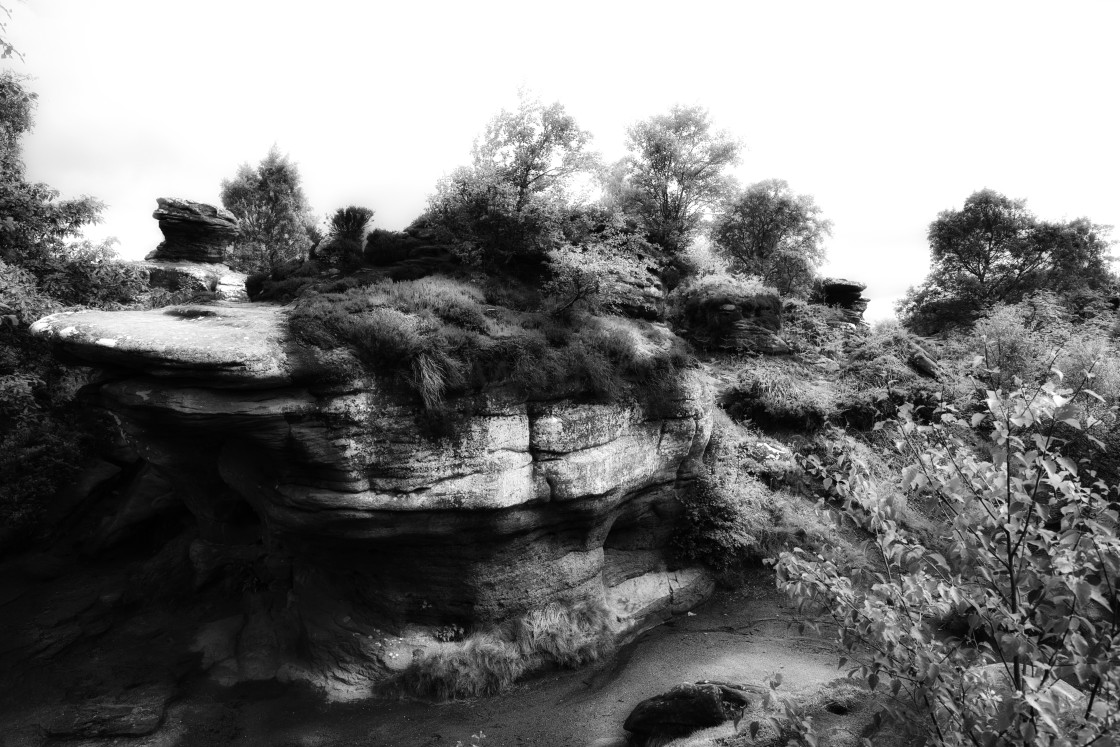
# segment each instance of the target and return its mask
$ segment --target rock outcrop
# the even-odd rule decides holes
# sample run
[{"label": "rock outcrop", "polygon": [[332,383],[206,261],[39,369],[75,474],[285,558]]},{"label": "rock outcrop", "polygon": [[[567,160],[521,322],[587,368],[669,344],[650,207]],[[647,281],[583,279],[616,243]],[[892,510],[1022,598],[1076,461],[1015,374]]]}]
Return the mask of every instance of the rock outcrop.
[{"label": "rock outcrop", "polygon": [[822,278],[818,283],[812,298],[814,302],[843,309],[845,321],[855,324],[863,323],[863,314],[870,300],[862,296],[863,291],[868,287],[864,283],[840,278]]},{"label": "rock outcrop", "polygon": [[227,210],[206,204],[177,198],[157,198],[157,208],[151,216],[158,220],[164,239],[146,259],[167,262],[223,263],[226,249],[238,234],[238,219]]},{"label": "rock outcrop", "polygon": [[779,335],[782,328],[782,304],[777,294],[771,292],[741,291],[732,285],[696,292],[687,298],[684,305],[683,321],[690,338],[706,349],[741,352],[754,352],[772,355],[788,354],[792,349]]},{"label": "rock outcrop", "polygon": [[158,220],[164,239],[146,258],[142,265],[149,272],[149,280],[152,285],[174,291],[206,292],[215,294],[219,299],[240,301],[247,300],[244,287],[246,275],[233,271],[224,264],[226,249],[239,233],[238,222],[235,216],[227,210],[210,205],[177,198],[157,198],[158,209],[152,215]]},{"label": "rock outcrop", "polygon": [[704,599],[713,585],[699,569],[675,567],[667,546],[681,509],[676,493],[692,481],[711,431],[710,393],[698,377],[678,400],[652,413],[641,406],[566,399],[533,402],[500,387],[450,399],[446,413],[457,425],[455,436],[437,439],[422,435],[419,401],[375,379],[325,383],[312,353],[287,337],[286,309],[253,303],[130,312],[76,312],[50,316],[33,325],[34,333],[53,340],[68,354],[104,368],[100,397],[137,450],[177,493],[196,518],[200,537],[190,551],[196,567],[215,567],[214,555],[254,556],[268,594],[233,631],[237,651],[261,651],[260,655],[219,667],[225,680],[299,677],[317,682],[338,697],[355,697],[435,648],[453,632],[506,621],[553,603],[605,606],[612,615],[614,635],[623,640]]}]

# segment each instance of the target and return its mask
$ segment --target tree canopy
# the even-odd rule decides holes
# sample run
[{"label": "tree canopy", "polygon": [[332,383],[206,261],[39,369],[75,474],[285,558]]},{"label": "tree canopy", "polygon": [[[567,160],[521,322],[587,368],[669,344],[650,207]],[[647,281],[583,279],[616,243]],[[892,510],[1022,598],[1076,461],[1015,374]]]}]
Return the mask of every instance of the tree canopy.
[{"label": "tree canopy", "polygon": [[461,258],[478,266],[509,268],[540,265],[561,240],[562,224],[571,204],[568,187],[578,173],[590,173],[598,168],[598,156],[589,149],[591,134],[581,129],[560,103],[544,106],[539,100],[522,93],[517,111],[502,110],[489,122],[482,136],[475,143],[472,166],[458,168],[440,182],[420,222],[438,230],[454,247]]},{"label": "tree canopy", "polygon": [[727,132],[714,131],[708,111],[701,107],[676,105],[666,114],[653,116],[630,127],[627,134],[627,144],[630,154],[615,165],[607,179],[608,196],[621,210],[635,219],[651,241],[672,252],[682,251],[698,231],[705,210],[715,205],[731,191],[735,182],[724,170],[738,162],[739,142]]},{"label": "tree canopy", "polygon": [[807,293],[818,267],[823,263],[825,256],[823,242],[831,233],[831,221],[821,218],[821,210],[810,195],[796,195],[784,180],[772,179],[754,183],[729,199],[712,227],[712,237],[716,246],[741,271],[758,276],[784,295],[803,295]]},{"label": "tree canopy", "polygon": [[532,195],[556,189],[563,189],[570,178],[581,172],[593,172],[599,165],[598,155],[590,150],[591,133],[580,128],[574,119],[558,101],[548,105],[522,91],[518,108],[514,112],[503,109],[489,122],[483,135],[476,142],[472,153],[475,170],[492,173],[495,178],[512,186],[516,192],[515,209],[520,210]]},{"label": "tree canopy", "polygon": [[274,146],[256,168],[242,163],[234,179],[222,181],[220,197],[223,205],[241,220],[241,236],[230,249],[228,263],[235,269],[252,272],[274,269],[284,262],[305,256],[311,245],[309,230],[314,221],[301,186],[301,178],[295,165]]},{"label": "tree canopy", "polygon": [[970,195],[960,210],[945,210],[930,225],[928,236],[931,253],[931,270],[923,284],[910,289],[898,307],[899,314],[913,330],[926,334],[972,323],[983,310],[997,303],[1014,303],[1039,290],[1051,290],[1070,299],[1074,295],[1099,289],[1111,282],[1108,235],[1111,227],[1094,224],[1087,217],[1063,222],[1043,222],[1027,210],[1025,200],[1010,198],[987,188]]}]

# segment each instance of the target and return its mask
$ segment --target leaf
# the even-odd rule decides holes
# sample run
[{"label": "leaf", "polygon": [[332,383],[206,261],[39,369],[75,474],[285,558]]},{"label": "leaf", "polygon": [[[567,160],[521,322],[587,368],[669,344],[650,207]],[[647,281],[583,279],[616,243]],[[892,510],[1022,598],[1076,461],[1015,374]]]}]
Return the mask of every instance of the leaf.
[{"label": "leaf", "polygon": [[874,673],[869,674],[867,678],[868,685],[871,690],[875,690],[879,682],[879,678],[877,674],[873,672]]},{"label": "leaf", "polygon": [[756,720],[751,722],[749,726],[749,732],[752,739],[756,738],[758,733],[760,729],[760,722]]}]

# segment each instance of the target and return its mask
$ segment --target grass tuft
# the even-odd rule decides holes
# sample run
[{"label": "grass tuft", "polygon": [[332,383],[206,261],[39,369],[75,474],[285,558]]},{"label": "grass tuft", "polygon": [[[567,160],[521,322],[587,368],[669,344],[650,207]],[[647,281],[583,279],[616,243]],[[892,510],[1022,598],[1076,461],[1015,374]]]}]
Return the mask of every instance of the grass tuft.
[{"label": "grass tuft", "polygon": [[562,392],[589,393],[611,402],[631,397],[662,406],[683,396],[681,373],[695,364],[684,343],[660,325],[620,317],[580,315],[563,322],[547,315],[487,304],[483,291],[475,285],[437,275],[416,280],[378,283],[337,293],[306,294],[295,302],[289,322],[296,336],[307,344],[326,350],[347,349],[370,374],[389,377],[417,395],[429,412],[438,412],[446,396],[499,384],[515,387],[530,398],[551,398]]},{"label": "grass tuft", "polygon": [[612,615],[603,604],[586,604],[570,607],[554,602],[539,610],[534,610],[504,626],[473,633],[461,641],[444,643],[414,663],[399,676],[398,685],[405,691],[418,696],[442,700],[491,695],[506,689],[524,675],[549,666],[574,668],[601,659],[614,649],[615,634]]}]

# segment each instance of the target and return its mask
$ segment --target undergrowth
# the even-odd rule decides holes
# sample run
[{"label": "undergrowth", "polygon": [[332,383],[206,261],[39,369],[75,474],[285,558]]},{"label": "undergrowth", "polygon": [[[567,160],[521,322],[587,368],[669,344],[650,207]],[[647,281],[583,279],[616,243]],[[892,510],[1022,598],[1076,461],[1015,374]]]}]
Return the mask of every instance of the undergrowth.
[{"label": "undergrowth", "polygon": [[587,604],[570,607],[553,602],[501,626],[475,632],[463,640],[443,643],[406,669],[397,680],[398,687],[413,695],[441,700],[490,695],[506,689],[524,675],[551,666],[573,668],[602,659],[614,649],[615,633],[611,612],[602,604]]},{"label": "undergrowth", "polygon": [[347,350],[368,373],[389,377],[417,395],[429,412],[438,412],[449,394],[480,390],[490,385],[510,385],[531,398],[551,398],[563,393],[588,393],[605,400],[640,399],[653,406],[665,406],[682,396],[682,371],[694,364],[683,342],[660,325],[612,316],[576,315],[568,319],[487,304],[482,290],[471,284],[445,277],[435,276],[409,281],[381,282],[340,292],[306,294],[294,303],[289,323],[297,338],[324,351]]}]

